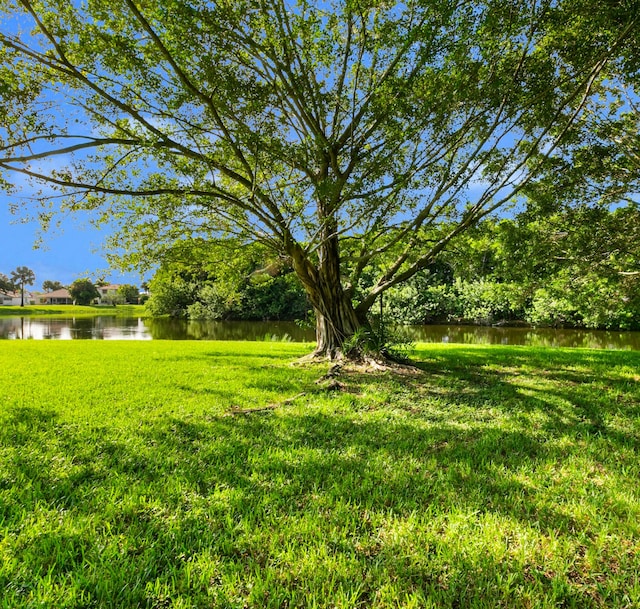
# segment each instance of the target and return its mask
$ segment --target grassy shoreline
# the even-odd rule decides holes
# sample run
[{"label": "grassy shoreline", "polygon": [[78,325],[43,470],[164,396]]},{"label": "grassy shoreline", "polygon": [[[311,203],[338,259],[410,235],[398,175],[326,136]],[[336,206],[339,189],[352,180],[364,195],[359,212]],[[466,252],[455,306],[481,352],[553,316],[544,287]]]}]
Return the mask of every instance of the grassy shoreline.
[{"label": "grassy shoreline", "polygon": [[[364,374],[349,376],[345,392],[322,393],[313,382],[326,367],[290,365],[311,347],[293,343],[5,341],[0,356],[0,607],[345,607],[635,607],[640,605],[640,352],[455,345],[419,345],[415,356],[425,373],[417,378]],[[230,416],[231,411],[273,404],[296,396],[295,400],[263,413]]]},{"label": "grassy shoreline", "polygon": [[98,306],[66,305],[25,305],[24,307],[18,306],[0,306],[0,317],[9,316],[36,316],[59,317],[86,316],[122,316],[127,317],[134,316],[143,317],[148,316],[144,305],[126,305],[108,306],[104,305]]}]

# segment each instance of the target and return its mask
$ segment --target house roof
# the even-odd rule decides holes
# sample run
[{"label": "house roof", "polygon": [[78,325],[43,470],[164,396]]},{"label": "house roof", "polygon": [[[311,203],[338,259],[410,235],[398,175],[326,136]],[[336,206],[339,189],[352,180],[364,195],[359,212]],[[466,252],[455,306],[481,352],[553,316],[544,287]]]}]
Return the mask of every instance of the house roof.
[{"label": "house roof", "polygon": [[98,288],[101,292],[106,291],[117,291],[117,290],[120,286],[120,284],[108,284],[110,285],[101,286]]},{"label": "house roof", "polygon": [[48,292],[42,295],[42,297],[47,298],[71,298],[69,291],[65,288],[61,289],[55,290],[51,292]]}]

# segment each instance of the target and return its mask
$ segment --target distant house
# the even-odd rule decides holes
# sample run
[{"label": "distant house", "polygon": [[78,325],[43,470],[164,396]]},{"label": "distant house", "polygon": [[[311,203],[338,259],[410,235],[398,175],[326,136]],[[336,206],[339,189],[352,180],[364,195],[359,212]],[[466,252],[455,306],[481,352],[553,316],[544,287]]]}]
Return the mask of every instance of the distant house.
[{"label": "distant house", "polygon": [[21,296],[19,292],[10,292],[0,291],[0,305],[8,306],[15,305],[21,305]]},{"label": "distant house", "polygon": [[98,286],[97,289],[101,296],[98,299],[98,304],[105,304],[103,303],[111,304],[117,295],[117,291],[120,286],[119,284],[111,284],[103,286]]},{"label": "distant house", "polygon": [[[0,306],[21,306],[21,295],[20,291],[11,292],[7,291],[0,291]],[[30,292],[25,291],[24,296],[24,304],[35,304],[33,296]]]},{"label": "distant house", "polygon": [[39,295],[39,300],[41,304],[59,305],[62,304],[73,304],[73,299],[67,289],[63,288]]}]

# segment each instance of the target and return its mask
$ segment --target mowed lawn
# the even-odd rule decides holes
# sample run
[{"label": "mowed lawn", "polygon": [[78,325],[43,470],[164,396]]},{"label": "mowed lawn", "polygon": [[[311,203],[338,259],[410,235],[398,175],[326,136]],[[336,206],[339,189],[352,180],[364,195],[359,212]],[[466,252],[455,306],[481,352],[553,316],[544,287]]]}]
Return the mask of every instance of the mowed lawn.
[{"label": "mowed lawn", "polygon": [[[35,341],[2,341],[0,351],[0,608],[126,608],[457,607],[640,608],[640,352],[420,345],[413,356],[424,371],[421,375],[355,374],[342,379],[345,389],[328,393],[313,383],[328,367],[290,365],[311,347],[287,343]],[[280,403],[276,408],[241,414],[236,409],[255,409]]]},{"label": "mowed lawn", "polygon": [[133,316],[144,317],[148,315],[144,305],[120,305],[116,306],[96,305],[40,305],[10,306],[5,305],[0,307],[0,318],[5,317],[30,316],[61,317],[112,316],[125,317],[129,317]]}]

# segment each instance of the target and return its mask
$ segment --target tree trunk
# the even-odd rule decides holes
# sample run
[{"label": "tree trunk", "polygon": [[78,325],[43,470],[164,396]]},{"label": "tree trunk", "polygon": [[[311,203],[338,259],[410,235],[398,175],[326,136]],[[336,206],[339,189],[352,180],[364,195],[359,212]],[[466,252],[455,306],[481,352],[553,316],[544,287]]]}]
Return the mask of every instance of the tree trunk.
[{"label": "tree trunk", "polygon": [[294,269],[307,293],[316,317],[316,336],[317,344],[313,357],[324,357],[332,360],[353,355],[345,352],[344,343],[355,334],[357,330],[366,324],[366,316],[357,315],[349,296],[343,290],[340,273],[340,260],[337,237],[329,236],[319,249],[318,265],[313,265],[303,250],[298,246],[294,246],[290,251]]},{"label": "tree trunk", "polygon": [[335,286],[326,285],[316,293],[314,308],[316,319],[316,339],[317,343],[314,355],[320,357],[325,357],[331,360],[349,356],[344,347],[346,341],[353,336],[358,329],[363,325],[357,318],[353,307],[349,299],[344,294],[340,285]]}]

